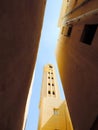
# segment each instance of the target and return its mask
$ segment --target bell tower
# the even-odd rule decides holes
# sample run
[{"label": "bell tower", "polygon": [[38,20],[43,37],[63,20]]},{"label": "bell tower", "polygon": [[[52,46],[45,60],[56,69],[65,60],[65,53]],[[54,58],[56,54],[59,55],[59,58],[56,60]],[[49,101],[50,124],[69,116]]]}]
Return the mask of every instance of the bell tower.
[{"label": "bell tower", "polygon": [[72,125],[69,125],[68,122],[70,122],[68,112],[65,101],[61,100],[58,86],[57,82],[56,77],[55,69],[54,69],[53,65],[49,64],[47,65],[45,65],[44,68],[43,74],[42,87],[41,92],[40,103],[39,107],[40,111],[39,121],[38,130],[67,130],[66,128],[70,128],[68,130],[72,130]]}]

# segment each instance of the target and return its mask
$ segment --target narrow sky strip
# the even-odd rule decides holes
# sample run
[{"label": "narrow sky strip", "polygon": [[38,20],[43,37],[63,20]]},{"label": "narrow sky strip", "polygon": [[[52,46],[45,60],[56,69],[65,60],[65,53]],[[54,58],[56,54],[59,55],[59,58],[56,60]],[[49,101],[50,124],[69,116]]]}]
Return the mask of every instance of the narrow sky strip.
[{"label": "narrow sky strip", "polygon": [[58,27],[57,27],[59,15],[60,15],[60,11],[62,2],[62,0],[47,0],[47,2],[46,7],[44,20],[42,32],[38,54],[36,65],[35,72],[34,85],[33,83],[32,94],[29,109],[26,125],[26,126],[25,130],[38,130],[38,124],[39,110],[38,106],[39,108],[40,93],[42,81],[43,67],[46,64],[50,63],[54,65],[56,69],[56,71],[58,82],[59,87],[60,85],[60,90],[62,99],[64,99],[64,96],[59,77],[56,62],[55,52],[58,36],[60,31]]}]

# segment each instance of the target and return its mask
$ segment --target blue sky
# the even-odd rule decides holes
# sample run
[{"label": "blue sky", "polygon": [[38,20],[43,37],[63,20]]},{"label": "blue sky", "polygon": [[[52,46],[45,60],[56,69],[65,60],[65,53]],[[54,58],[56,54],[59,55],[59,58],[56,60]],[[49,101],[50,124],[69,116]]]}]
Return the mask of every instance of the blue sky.
[{"label": "blue sky", "polygon": [[41,36],[39,49],[37,59],[35,71],[34,84],[33,82],[32,94],[29,109],[27,120],[26,126],[25,130],[37,130],[38,126],[39,108],[38,109],[40,97],[40,93],[42,81],[43,67],[44,65],[50,63],[54,65],[55,66],[57,77],[59,87],[60,85],[60,90],[62,99],[64,99],[64,96],[63,91],[61,85],[62,87],[59,77],[56,62],[55,52],[56,48],[57,41],[60,29],[57,27],[59,15],[60,15],[60,11],[62,2],[62,0],[47,0],[47,2],[46,7],[44,20],[42,32]]}]

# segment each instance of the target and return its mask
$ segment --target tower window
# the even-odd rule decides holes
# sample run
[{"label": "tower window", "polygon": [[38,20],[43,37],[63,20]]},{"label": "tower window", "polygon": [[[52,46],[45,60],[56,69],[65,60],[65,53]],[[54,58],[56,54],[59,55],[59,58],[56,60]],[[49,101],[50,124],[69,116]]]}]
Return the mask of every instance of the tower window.
[{"label": "tower window", "polygon": [[59,114],[59,110],[56,108],[54,108],[54,115],[58,115]]},{"label": "tower window", "polygon": [[51,85],[54,86],[54,84]]},{"label": "tower window", "polygon": [[50,79],[50,77],[47,78]]},{"label": "tower window", "polygon": [[47,84],[50,86],[50,83]]},{"label": "tower window", "polygon": [[50,73],[53,74],[53,72]]},{"label": "tower window", "polygon": [[54,90],[53,92],[52,92],[54,96],[55,94]]},{"label": "tower window", "polygon": [[82,33],[80,41],[86,44],[91,45],[93,39],[98,26],[98,24],[88,24],[90,25],[86,25],[85,24],[84,29]]},{"label": "tower window", "polygon": [[51,94],[51,91],[49,89],[48,94]]},{"label": "tower window", "polygon": [[54,79],[53,76],[52,79]]},{"label": "tower window", "polygon": [[49,68],[53,68],[50,64],[49,67]]}]

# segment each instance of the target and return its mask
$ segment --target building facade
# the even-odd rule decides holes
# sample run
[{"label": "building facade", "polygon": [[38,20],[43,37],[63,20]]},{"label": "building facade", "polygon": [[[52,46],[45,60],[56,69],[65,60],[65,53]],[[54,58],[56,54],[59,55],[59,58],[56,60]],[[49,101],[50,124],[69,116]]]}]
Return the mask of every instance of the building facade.
[{"label": "building facade", "polygon": [[66,103],[65,101],[61,100],[59,91],[58,86],[56,79],[56,76],[55,71],[53,65],[47,64],[44,68],[42,84],[41,94],[40,101],[39,109],[40,109],[39,121],[38,130],[73,130],[69,114]]},{"label": "building facade", "polygon": [[98,68],[97,70],[98,62],[98,10],[98,1],[96,0],[63,0],[59,21],[59,26],[61,30],[57,45],[56,56],[58,67],[66,98],[70,114],[72,120],[73,126],[75,130],[97,130],[98,128]]},{"label": "building facade", "polygon": [[23,125],[24,119],[24,115],[26,108],[27,100],[31,82],[33,74],[36,61],[37,53],[39,45],[40,36],[42,27],[45,8],[46,2],[46,0],[7,0],[9,1],[5,0],[4,1],[0,1],[0,130],[20,130],[24,129]]}]

